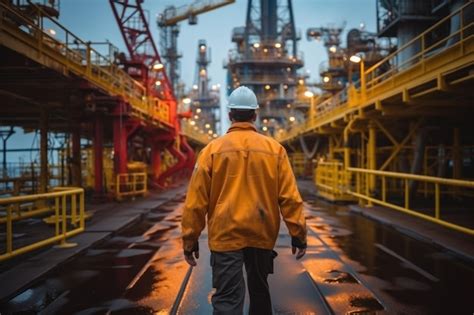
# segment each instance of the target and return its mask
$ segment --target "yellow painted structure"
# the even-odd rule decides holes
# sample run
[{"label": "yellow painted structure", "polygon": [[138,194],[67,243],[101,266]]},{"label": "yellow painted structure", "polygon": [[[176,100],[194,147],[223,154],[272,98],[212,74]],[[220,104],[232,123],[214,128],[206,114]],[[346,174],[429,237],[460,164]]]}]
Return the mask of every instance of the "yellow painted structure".
[{"label": "yellow painted structure", "polygon": [[[361,64],[361,77],[357,87],[353,84],[330,98],[315,104],[315,111],[310,111],[305,124],[295,125],[276,135],[277,140],[290,147],[297,145],[299,137],[317,137],[324,140],[318,153],[326,162],[318,163],[315,172],[315,182],[320,195],[327,199],[336,201],[354,198],[366,205],[378,204],[408,213],[465,233],[472,234],[471,228],[445,221],[441,218],[443,211],[439,200],[446,196],[453,199],[473,195],[473,178],[463,178],[463,155],[469,154],[472,161],[472,138],[465,135],[471,131],[474,70],[474,22],[467,18],[474,7],[474,3],[470,1],[462,7],[453,12],[371,67]],[[436,201],[433,217],[412,208],[415,198],[432,198]],[[459,28],[447,33],[453,20],[459,21]],[[401,195],[405,198],[403,204],[397,205],[392,202]],[[427,132],[436,132],[429,143],[425,143]]]},{"label": "yellow painted structure", "polygon": [[[5,224],[6,237],[5,252],[0,254],[0,262],[25,253],[53,244],[58,243],[60,247],[70,247],[75,245],[67,242],[67,239],[84,231],[85,227],[85,216],[84,191],[82,188],[66,187],[57,187],[53,192],[24,196],[19,196],[0,199],[0,208],[5,209],[6,215],[0,218],[0,224]],[[46,214],[52,214],[54,219],[54,235],[24,246],[15,249],[13,238],[14,230],[14,222],[33,217],[43,216]],[[40,205],[35,208],[30,205]]]},{"label": "yellow painted structure", "polygon": [[148,193],[147,186],[147,172],[138,172],[136,173],[132,173],[118,174],[116,178],[115,187],[115,196],[117,200],[121,201],[128,197],[144,196]]}]

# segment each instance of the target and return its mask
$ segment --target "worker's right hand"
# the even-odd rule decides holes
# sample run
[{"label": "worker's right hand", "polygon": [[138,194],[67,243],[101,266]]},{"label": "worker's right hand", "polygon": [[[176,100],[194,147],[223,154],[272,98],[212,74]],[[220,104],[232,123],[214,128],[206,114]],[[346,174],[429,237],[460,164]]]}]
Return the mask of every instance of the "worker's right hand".
[{"label": "worker's right hand", "polygon": [[298,260],[302,258],[305,254],[306,252],[306,248],[299,248],[292,246],[292,254],[294,255],[296,252],[296,260]]},{"label": "worker's right hand", "polygon": [[194,260],[199,258],[199,246],[197,242],[196,244],[192,250],[190,251],[184,251],[184,254],[186,262],[191,266],[196,266],[197,264],[196,260]]}]

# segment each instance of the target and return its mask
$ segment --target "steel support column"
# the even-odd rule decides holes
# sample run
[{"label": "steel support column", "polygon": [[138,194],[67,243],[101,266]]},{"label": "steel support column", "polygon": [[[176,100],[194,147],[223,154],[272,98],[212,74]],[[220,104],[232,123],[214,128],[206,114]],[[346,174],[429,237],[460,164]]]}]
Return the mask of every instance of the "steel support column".
[{"label": "steel support column", "polygon": [[127,163],[128,159],[127,144],[128,134],[127,129],[124,124],[122,115],[114,116],[114,164],[115,174],[127,173]]},{"label": "steel support column", "polygon": [[72,132],[72,156],[71,165],[72,181],[72,185],[76,187],[82,187],[82,182],[81,159],[81,130],[79,124]]},{"label": "steel support column", "polygon": [[42,110],[40,116],[40,169],[39,192],[42,193],[46,193],[48,186],[48,145],[48,115],[46,110]]},{"label": "steel support column", "polygon": [[[367,151],[367,168],[371,170],[376,170],[376,130],[375,126],[372,122],[370,123],[369,124],[369,133]],[[370,194],[373,194],[375,190],[376,185],[375,176],[371,174],[369,177],[368,185]]]},{"label": "steel support column", "polygon": [[97,115],[94,122],[94,137],[93,141],[94,157],[94,191],[97,196],[101,196],[103,193],[103,135],[104,137],[103,130],[103,119],[101,116]]}]

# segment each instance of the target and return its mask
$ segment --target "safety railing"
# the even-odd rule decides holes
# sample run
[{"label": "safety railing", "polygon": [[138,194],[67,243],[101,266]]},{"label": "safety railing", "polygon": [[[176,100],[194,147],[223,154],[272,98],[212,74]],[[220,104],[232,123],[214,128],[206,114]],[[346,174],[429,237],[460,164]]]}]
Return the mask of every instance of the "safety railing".
[{"label": "safety railing", "polygon": [[117,174],[115,186],[115,195],[116,199],[120,201],[127,197],[144,196],[147,192],[147,175],[144,171],[139,173],[129,173]]},{"label": "safety railing", "polygon": [[47,15],[40,7],[33,5],[37,11],[38,20],[33,20],[23,14],[7,3],[0,2],[0,8],[2,13],[0,27],[2,31],[34,49],[39,53],[66,67],[69,71],[86,78],[96,85],[114,95],[120,95],[131,104],[132,112],[136,114],[159,122],[164,125],[171,126],[169,113],[170,109],[163,109],[169,107],[168,103],[147,96],[146,88],[118,66],[118,61],[105,56],[92,47],[92,43],[84,41],[68,30],[54,18]]},{"label": "safety railing", "polygon": [[214,137],[203,130],[200,130],[198,126],[194,125],[191,125],[189,120],[187,121],[183,121],[181,125],[181,131],[184,136],[202,144],[206,144],[210,142]]},{"label": "safety railing", "polygon": [[[458,188],[462,190],[474,190],[474,181],[459,180],[411,174],[381,171],[356,168],[348,168],[355,180],[355,191],[349,190],[348,192],[354,196],[368,202],[390,208],[424,219],[467,234],[474,235],[474,230],[461,224],[450,222],[442,217],[442,191],[443,186],[451,188]],[[416,188],[418,183],[428,183],[434,187],[432,196],[433,206],[428,210],[424,204],[423,209],[414,209],[413,204],[417,193]],[[401,191],[397,189],[393,189],[394,185],[390,188],[388,186],[389,179],[396,179],[399,183],[398,187],[402,187]],[[419,194],[424,193],[423,189],[419,189]],[[374,191],[376,186],[378,191]],[[412,188],[415,187],[415,192]]]},{"label": "safety railing", "polygon": [[[468,56],[468,49],[472,50],[472,42],[474,38],[474,24],[470,15],[474,7],[474,3],[470,1],[463,6],[445,17],[401,47],[362,73],[363,79],[349,86],[329,99],[317,104],[314,119],[308,119],[309,122],[301,132],[305,133],[343,114],[374,102],[380,96],[402,88],[411,82],[416,82],[422,78],[427,77],[436,79],[440,73],[439,69],[443,69],[447,72],[450,64],[453,68],[459,66],[460,59],[469,62],[467,58],[461,59]],[[279,135],[277,141],[286,141],[293,138]]]},{"label": "safety railing", "polygon": [[329,200],[346,201],[353,200],[353,197],[347,193],[347,189],[350,185],[351,179],[350,175],[344,168],[342,163],[338,161],[329,161],[327,162],[318,162],[315,171],[314,181],[320,195]]},{"label": "safety railing", "polygon": [[407,82],[413,81],[416,77],[433,70],[433,67],[439,68],[442,64],[453,63],[452,58],[445,58],[442,60],[433,60],[432,66],[425,63],[443,52],[456,47],[462,50],[468,38],[474,36],[474,23],[470,17],[470,12],[473,8],[473,2],[470,1],[459,9],[445,17],[411,40],[407,43],[400,47],[393,53],[386,57],[364,72],[367,91],[367,98],[380,92],[376,87],[382,82],[400,73],[408,70],[417,72],[412,73],[406,78]]},{"label": "safety railing", "polygon": [[[58,242],[60,247],[69,247],[75,244],[67,243],[67,239],[84,231],[85,227],[84,212],[84,192],[83,188],[59,187],[52,192],[40,194],[5,198],[0,199],[0,209],[3,214],[0,217],[0,225],[4,225],[5,235],[5,245],[3,253],[0,253],[0,262],[22,254],[27,253]],[[34,217],[41,217],[47,214],[52,214],[54,229],[54,235],[49,237],[44,237],[40,240],[30,244],[15,247],[14,236],[15,223]]]}]

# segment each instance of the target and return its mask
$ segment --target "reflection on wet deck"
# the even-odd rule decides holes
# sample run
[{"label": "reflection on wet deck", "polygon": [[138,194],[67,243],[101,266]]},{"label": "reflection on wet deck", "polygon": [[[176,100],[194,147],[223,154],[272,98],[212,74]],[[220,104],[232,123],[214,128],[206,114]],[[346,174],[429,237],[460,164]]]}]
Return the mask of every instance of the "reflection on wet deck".
[{"label": "reflection on wet deck", "polygon": [[[280,253],[275,262],[275,274],[269,277],[275,314],[325,314],[370,313],[381,311],[412,314],[471,312],[472,307],[468,287],[474,280],[474,270],[472,263],[464,261],[441,249],[402,234],[394,229],[348,211],[346,206],[325,203],[314,198],[312,194],[305,194],[305,210],[309,230],[307,255],[300,261],[295,261],[290,250],[286,227],[282,226],[276,249]],[[165,204],[153,210],[140,222],[120,232],[106,241],[91,248],[83,255],[59,267],[34,285],[1,306],[0,312],[8,314],[21,311],[76,314],[167,314],[176,312],[182,314],[208,314],[212,312],[210,301],[212,294],[211,271],[205,231],[200,241],[201,255],[187,282],[182,285],[189,268],[182,258],[179,224],[183,199],[179,199]],[[177,300],[178,293],[184,289],[182,296]],[[246,310],[249,305],[246,297]]]}]

